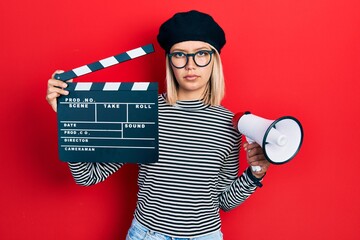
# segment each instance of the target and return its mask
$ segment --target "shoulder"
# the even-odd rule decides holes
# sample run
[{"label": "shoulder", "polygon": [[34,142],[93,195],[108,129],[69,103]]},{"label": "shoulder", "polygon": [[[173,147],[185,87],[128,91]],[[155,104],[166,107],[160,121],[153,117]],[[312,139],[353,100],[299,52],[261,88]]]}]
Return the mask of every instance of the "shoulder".
[{"label": "shoulder", "polygon": [[211,106],[207,109],[209,117],[210,115],[212,119],[222,122],[226,128],[231,129],[232,132],[236,135],[238,135],[239,134],[237,130],[233,127],[233,121],[234,113],[228,109],[221,105],[217,105],[219,106]]},{"label": "shoulder", "polygon": [[207,109],[209,113],[209,114],[220,117],[229,121],[232,121],[232,119],[234,115],[234,113],[228,109],[221,105],[217,105],[219,106],[211,106]]},{"label": "shoulder", "polygon": [[206,113],[208,117],[209,121],[213,122],[217,122],[217,123],[222,125],[225,130],[226,128],[228,132],[229,130],[232,134],[237,135],[239,134],[237,130],[233,127],[233,121],[234,113],[228,109],[221,105],[217,105],[219,106],[210,106],[206,109]]},{"label": "shoulder", "polygon": [[162,93],[158,94],[158,101],[159,105],[168,105],[167,101],[166,100],[166,93]]}]

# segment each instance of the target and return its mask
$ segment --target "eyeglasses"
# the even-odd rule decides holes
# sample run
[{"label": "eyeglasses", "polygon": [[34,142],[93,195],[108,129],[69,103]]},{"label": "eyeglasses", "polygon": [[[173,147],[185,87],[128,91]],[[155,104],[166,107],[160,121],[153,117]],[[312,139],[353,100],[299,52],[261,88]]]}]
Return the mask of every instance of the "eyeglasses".
[{"label": "eyeglasses", "polygon": [[201,50],[194,53],[189,53],[187,54],[183,52],[177,52],[169,53],[168,56],[171,63],[174,67],[179,69],[184,68],[187,64],[189,60],[189,57],[193,57],[194,63],[199,67],[204,67],[208,65],[211,61],[212,57],[212,54],[215,52],[212,50]]}]

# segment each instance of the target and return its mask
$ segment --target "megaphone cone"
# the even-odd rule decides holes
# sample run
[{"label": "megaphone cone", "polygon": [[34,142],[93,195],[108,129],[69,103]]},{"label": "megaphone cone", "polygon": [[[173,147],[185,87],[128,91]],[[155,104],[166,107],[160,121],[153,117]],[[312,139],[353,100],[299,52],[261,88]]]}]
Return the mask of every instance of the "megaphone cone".
[{"label": "megaphone cone", "polygon": [[233,124],[236,129],[245,136],[249,142],[257,142],[263,149],[265,157],[270,163],[277,164],[283,164],[293,159],[298,152],[302,144],[303,136],[303,130],[301,124],[296,118],[289,116],[285,116],[275,120],[270,120],[254,115],[249,112],[235,114],[233,118]]}]

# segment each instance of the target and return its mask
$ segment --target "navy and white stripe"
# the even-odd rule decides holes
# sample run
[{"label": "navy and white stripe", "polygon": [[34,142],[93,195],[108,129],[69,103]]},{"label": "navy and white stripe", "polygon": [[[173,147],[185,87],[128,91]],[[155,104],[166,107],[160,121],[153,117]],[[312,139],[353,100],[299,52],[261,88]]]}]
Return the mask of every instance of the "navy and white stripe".
[{"label": "navy and white stripe", "polygon": [[[139,165],[138,187],[139,185],[138,199],[135,216],[140,223],[151,230],[175,237],[190,238],[207,234],[220,229],[221,224],[220,219],[219,209],[229,210],[237,206],[247,199],[255,190],[257,186],[246,171],[238,177],[239,159],[240,135],[232,126],[233,113],[220,106],[208,106],[199,101],[178,101],[175,106],[168,105],[163,95],[159,95],[159,160],[155,163]],[[69,163],[73,175],[77,183],[83,185],[90,185],[104,180],[120,168],[123,164],[75,163]]]},{"label": "navy and white stripe", "polygon": [[129,91],[157,91],[158,87],[158,83],[156,82],[95,82],[97,83],[89,82],[79,82],[75,83],[69,83],[67,88],[66,89],[66,90],[71,91],[124,91],[122,90]]},{"label": "navy and white stripe", "polygon": [[64,81],[84,75],[89,73],[109,67],[135,58],[154,52],[153,44],[149,44],[144,46],[134,49],[128,51],[117,55],[106,58],[96,62],[79,67],[63,73],[53,75],[55,79]]}]

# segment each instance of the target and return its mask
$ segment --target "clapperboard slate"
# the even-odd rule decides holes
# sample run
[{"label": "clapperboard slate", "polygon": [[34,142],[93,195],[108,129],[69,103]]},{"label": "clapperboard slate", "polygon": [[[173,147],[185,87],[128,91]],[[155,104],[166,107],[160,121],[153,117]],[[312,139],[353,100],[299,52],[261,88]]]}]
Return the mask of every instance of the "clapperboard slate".
[{"label": "clapperboard slate", "polygon": [[123,82],[91,83],[80,82],[76,83],[68,83],[67,89],[70,95],[58,97],[58,122],[59,154],[61,160],[67,162],[116,162],[147,163],[156,162],[158,158],[158,84],[154,82]]}]

